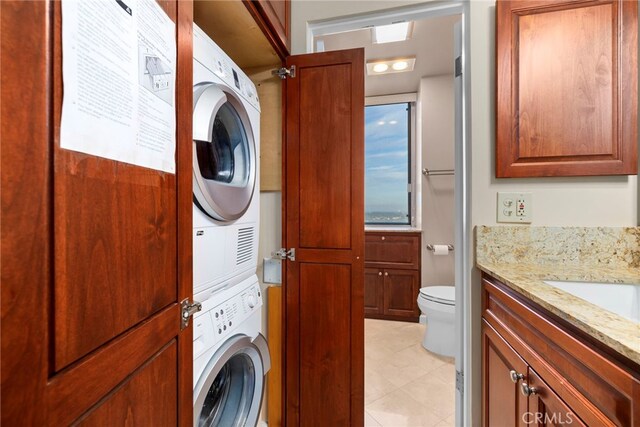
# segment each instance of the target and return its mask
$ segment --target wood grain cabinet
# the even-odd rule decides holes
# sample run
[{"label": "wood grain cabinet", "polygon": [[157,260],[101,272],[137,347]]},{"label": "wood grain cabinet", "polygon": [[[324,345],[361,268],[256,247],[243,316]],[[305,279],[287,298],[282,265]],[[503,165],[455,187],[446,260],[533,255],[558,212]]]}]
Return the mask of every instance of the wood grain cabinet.
[{"label": "wood grain cabinet", "polygon": [[420,287],[420,233],[393,232],[389,233],[375,232],[366,232],[365,237],[365,317],[395,320],[418,321],[420,312],[417,303],[417,298]]},{"label": "wood grain cabinet", "polygon": [[263,27],[264,32],[281,56],[284,57],[288,55],[290,51],[290,10],[291,0],[243,0],[247,8],[254,17],[259,26]]},{"label": "wood grain cabinet", "polygon": [[640,426],[640,365],[614,352],[565,321],[548,312],[488,275],[483,275],[483,310],[482,331],[483,353],[483,426],[490,427],[571,425],[576,426]]},{"label": "wood grain cabinet", "polygon": [[601,1],[550,0],[544,1],[499,1],[496,6],[496,118],[496,177],[584,176],[589,175],[628,175],[637,173],[637,26],[638,2],[621,0]]}]

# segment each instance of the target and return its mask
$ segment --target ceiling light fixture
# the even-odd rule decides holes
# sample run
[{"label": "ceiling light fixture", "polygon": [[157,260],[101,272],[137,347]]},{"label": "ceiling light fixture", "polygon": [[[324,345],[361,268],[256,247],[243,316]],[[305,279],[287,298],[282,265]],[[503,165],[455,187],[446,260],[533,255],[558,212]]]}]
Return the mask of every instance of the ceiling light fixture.
[{"label": "ceiling light fixture", "polygon": [[372,31],[373,35],[373,43],[377,44],[402,41],[406,40],[410,37],[413,25],[413,22],[401,22],[388,25],[384,25],[373,27]]},{"label": "ceiling light fixture", "polygon": [[384,63],[378,63],[373,66],[373,71],[377,73],[382,73],[388,70],[389,67],[388,64]]},{"label": "ceiling light fixture", "polygon": [[413,71],[416,59],[415,57],[404,57],[406,58],[384,59],[374,59],[367,61],[366,65],[367,67],[367,75],[372,76],[393,73],[406,72]]},{"label": "ceiling light fixture", "polygon": [[402,61],[397,61],[392,64],[392,68],[397,71],[401,71],[405,70],[408,66],[408,63],[405,61],[400,60]]}]

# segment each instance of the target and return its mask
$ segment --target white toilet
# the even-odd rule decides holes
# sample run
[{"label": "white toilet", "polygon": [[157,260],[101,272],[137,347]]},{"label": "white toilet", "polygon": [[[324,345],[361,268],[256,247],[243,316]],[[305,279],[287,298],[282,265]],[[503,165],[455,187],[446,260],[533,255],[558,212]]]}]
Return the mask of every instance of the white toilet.
[{"label": "white toilet", "polygon": [[430,286],[421,288],[418,297],[417,302],[422,314],[426,316],[427,322],[427,329],[422,344],[425,349],[437,354],[450,357],[454,357],[456,344],[455,333],[455,286]]}]

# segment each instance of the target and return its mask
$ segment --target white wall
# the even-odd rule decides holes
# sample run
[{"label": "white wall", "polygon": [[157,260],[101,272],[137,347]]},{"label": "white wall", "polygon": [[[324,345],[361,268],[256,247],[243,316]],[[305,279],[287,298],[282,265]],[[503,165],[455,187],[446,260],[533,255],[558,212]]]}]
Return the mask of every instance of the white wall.
[{"label": "white wall", "polygon": [[299,54],[306,53],[306,39],[307,23],[313,21],[320,21],[326,19],[371,12],[378,10],[383,10],[423,2],[418,0],[396,0],[390,1],[386,0],[374,1],[355,0],[329,1],[307,0],[292,0],[291,9],[291,48],[292,54]]},{"label": "white wall", "polygon": [[[446,256],[436,256],[426,249],[426,244],[454,244],[454,175],[426,177],[419,173],[422,186],[422,286],[437,285],[454,285],[454,257],[453,252]],[[454,99],[455,95],[453,75],[422,77],[420,82],[419,97],[421,116],[422,168],[435,169],[454,169]]]},{"label": "white wall", "polygon": [[611,177],[542,178],[536,179],[495,179],[495,144],[495,1],[473,0],[471,4],[471,39],[472,135],[472,224],[496,224],[496,191],[524,191],[533,193],[533,225],[616,226],[633,226],[638,224],[637,210],[638,206],[637,176]]}]

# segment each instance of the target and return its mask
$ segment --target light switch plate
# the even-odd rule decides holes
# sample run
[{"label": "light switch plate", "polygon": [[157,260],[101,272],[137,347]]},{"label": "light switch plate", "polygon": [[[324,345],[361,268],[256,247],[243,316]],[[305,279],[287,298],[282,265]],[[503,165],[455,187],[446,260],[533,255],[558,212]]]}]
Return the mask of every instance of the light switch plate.
[{"label": "light switch plate", "polygon": [[497,192],[497,223],[532,223],[532,193],[513,193]]}]

